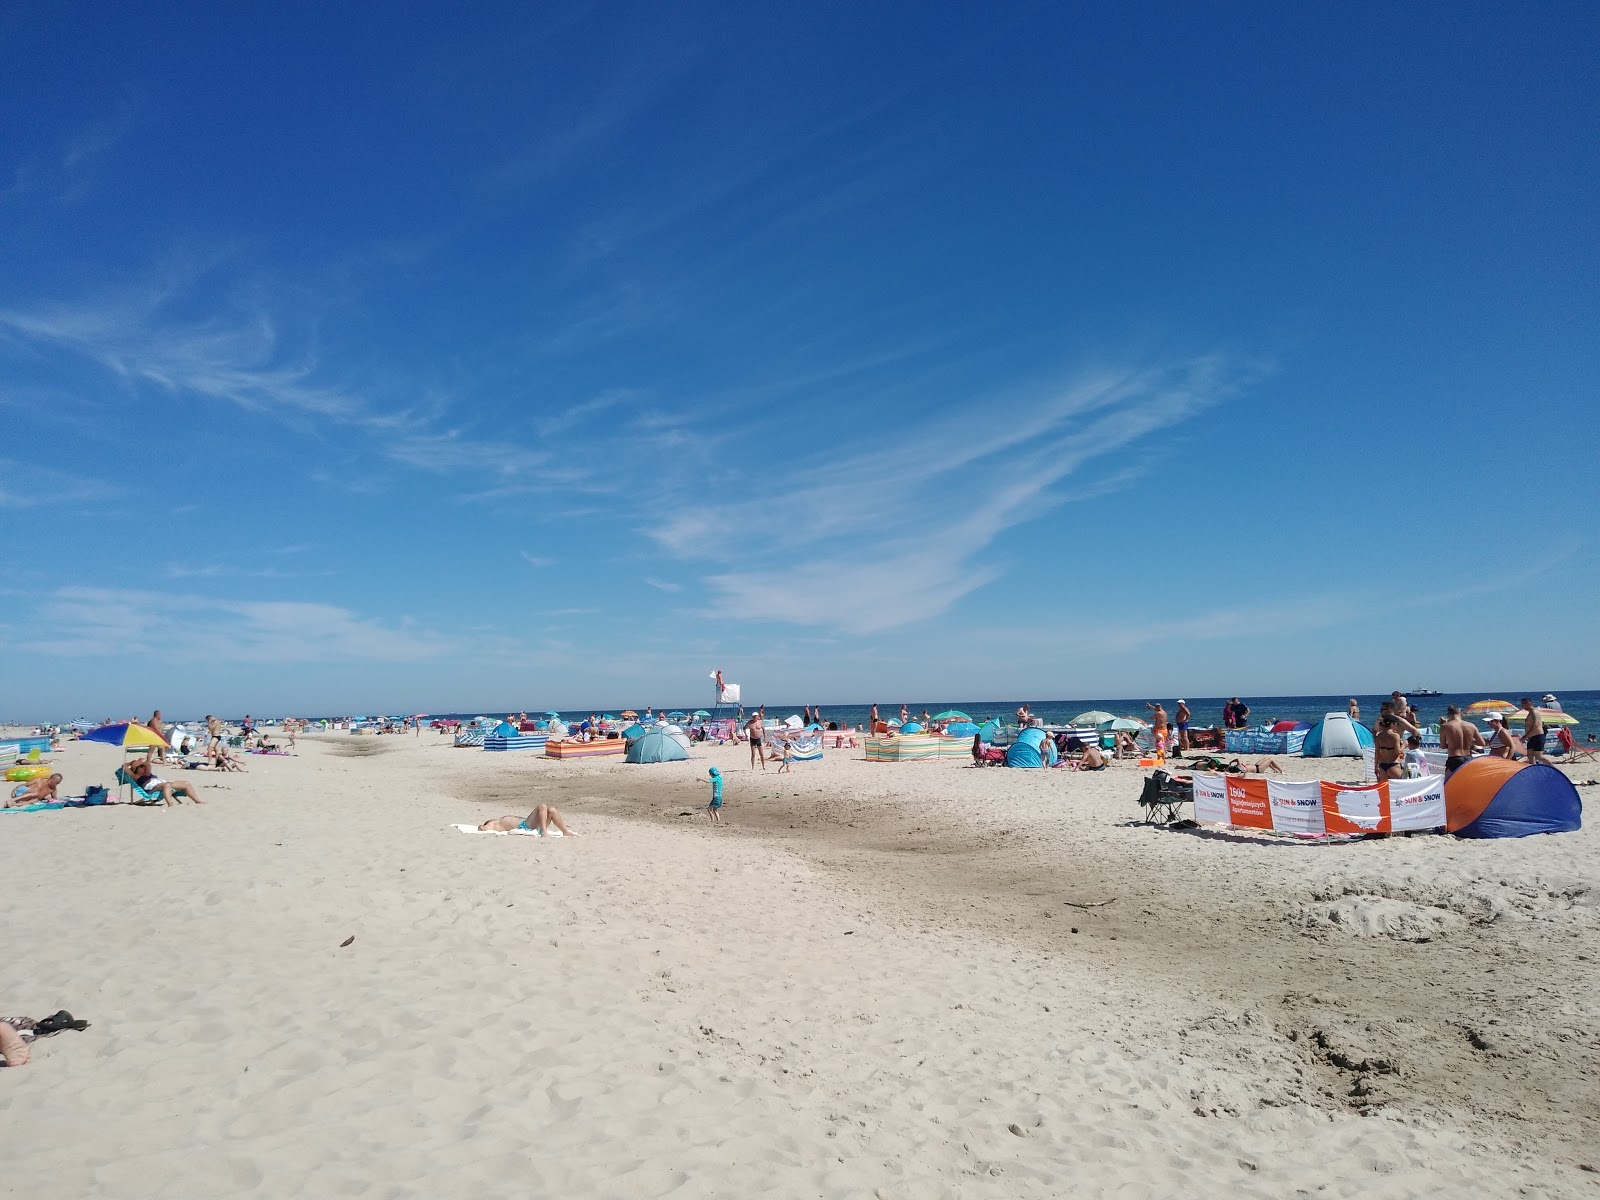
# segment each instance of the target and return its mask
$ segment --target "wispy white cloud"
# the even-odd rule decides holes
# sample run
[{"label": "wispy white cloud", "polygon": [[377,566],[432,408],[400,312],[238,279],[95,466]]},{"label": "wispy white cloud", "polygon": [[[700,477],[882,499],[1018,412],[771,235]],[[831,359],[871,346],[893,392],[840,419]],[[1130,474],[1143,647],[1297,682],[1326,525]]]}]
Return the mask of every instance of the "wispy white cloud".
[{"label": "wispy white cloud", "polygon": [[223,577],[265,579],[293,579],[313,577],[329,577],[338,573],[333,570],[300,571],[286,570],[272,565],[250,566],[237,564],[213,563],[196,565],[177,563],[167,563],[162,570],[163,576],[168,579],[215,578]]},{"label": "wispy white cloud", "polygon": [[[297,334],[289,335],[269,305],[254,301],[198,304],[206,276],[221,269],[216,261],[177,264],[142,286],[108,291],[81,300],[0,308],[0,346],[9,341],[21,353],[61,352],[95,364],[127,384],[223,402],[278,421],[299,419],[309,433],[334,425],[362,435],[346,447],[358,458],[339,472],[322,467],[311,472],[314,481],[361,494],[385,489],[379,460],[435,474],[472,477],[479,485],[469,497],[482,500],[593,485],[593,470],[581,456],[570,452],[557,455],[546,444],[553,430],[526,431],[523,437],[479,436],[469,427],[440,427],[453,402],[450,396],[364,373],[358,386],[343,381],[356,376],[357,363],[330,366],[322,360],[310,319],[296,320]],[[625,394],[604,393],[574,410],[573,421],[623,402]],[[256,296],[263,290],[239,286],[229,294]],[[189,315],[196,308],[206,309],[203,318]]]},{"label": "wispy white cloud", "polygon": [[97,479],[29,462],[0,459],[0,509],[25,509],[72,505],[108,500],[120,494],[120,490],[114,486]]},{"label": "wispy white cloud", "polygon": [[661,580],[653,577],[644,577],[643,582],[652,588],[665,592],[674,593],[680,591],[683,586],[679,583]]},{"label": "wispy white cloud", "polygon": [[546,568],[554,565],[557,560],[547,557],[534,555],[524,549],[520,555],[528,564],[536,568]]},{"label": "wispy white cloud", "polygon": [[661,546],[680,558],[722,559],[729,565],[708,575],[713,614],[723,617],[812,624],[828,619],[865,632],[895,628],[939,613],[1002,571],[982,557],[1002,533],[1088,494],[1099,494],[1137,476],[1138,463],[1115,463],[1102,477],[1071,485],[1087,464],[1113,456],[1217,403],[1260,376],[1262,368],[1209,355],[1167,367],[1097,372],[1044,394],[984,400],[899,426],[870,451],[734,480],[753,506],[803,513],[801,520],[773,523],[755,548],[741,542],[737,561],[724,540],[704,538],[703,519],[690,512],[648,530]]},{"label": "wispy white cloud", "polygon": [[228,600],[190,594],[67,586],[50,594],[39,604],[29,627],[28,649],[34,653],[72,657],[114,657],[158,649],[164,659],[235,663],[422,662],[461,653],[464,648],[452,637],[406,624],[395,625],[367,618],[339,606],[313,602]]}]

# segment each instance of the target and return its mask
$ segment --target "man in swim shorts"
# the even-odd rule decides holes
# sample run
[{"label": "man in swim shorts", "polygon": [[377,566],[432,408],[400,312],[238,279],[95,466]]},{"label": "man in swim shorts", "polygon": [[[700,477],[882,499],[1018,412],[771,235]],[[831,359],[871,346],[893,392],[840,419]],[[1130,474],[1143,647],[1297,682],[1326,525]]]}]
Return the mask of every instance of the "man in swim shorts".
[{"label": "man in swim shorts", "polygon": [[1445,769],[1446,777],[1450,776],[1471,758],[1475,750],[1485,747],[1484,739],[1476,726],[1462,719],[1459,706],[1450,704],[1447,709],[1446,720],[1440,725],[1440,741],[1447,754]]},{"label": "man in swim shorts", "polygon": [[526,817],[520,818],[510,815],[485,821],[478,826],[478,831],[491,832],[510,832],[518,829],[536,832],[543,837],[552,826],[565,836],[575,836],[567,827],[560,812],[552,806],[540,802]]},{"label": "man in swim shorts", "polygon": [[1525,715],[1523,737],[1527,760],[1531,763],[1539,763],[1545,765],[1552,765],[1550,759],[1543,753],[1546,740],[1546,734],[1542,718],[1529,697],[1523,697],[1520,701],[1521,709]]},{"label": "man in swim shorts", "polygon": [[1180,699],[1177,703],[1174,716],[1178,733],[1180,751],[1186,752],[1191,749],[1189,734],[1189,726],[1191,719],[1191,712],[1184,699]]},{"label": "man in swim shorts", "polygon": [[1147,703],[1147,707],[1153,711],[1152,726],[1152,734],[1157,752],[1163,755],[1166,751],[1169,718],[1161,702]]},{"label": "man in swim shorts", "polygon": [[766,766],[766,758],[763,747],[764,733],[763,711],[758,709],[745,724],[745,729],[748,737],[752,767],[759,760],[763,772]]}]

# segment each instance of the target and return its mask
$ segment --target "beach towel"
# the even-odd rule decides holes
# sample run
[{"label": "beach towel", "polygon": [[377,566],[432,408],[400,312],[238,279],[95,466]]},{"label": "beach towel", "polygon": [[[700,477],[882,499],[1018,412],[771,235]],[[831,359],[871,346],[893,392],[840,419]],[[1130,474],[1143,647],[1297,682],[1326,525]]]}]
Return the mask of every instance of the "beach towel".
[{"label": "beach towel", "polygon": [[[473,825],[463,824],[452,824],[452,828],[464,833],[473,834],[485,834],[497,836],[506,836],[512,834],[540,837],[537,830],[518,828],[510,831],[482,830]],[[547,836],[554,838],[560,838],[564,836],[558,829],[550,828],[547,832]]]}]

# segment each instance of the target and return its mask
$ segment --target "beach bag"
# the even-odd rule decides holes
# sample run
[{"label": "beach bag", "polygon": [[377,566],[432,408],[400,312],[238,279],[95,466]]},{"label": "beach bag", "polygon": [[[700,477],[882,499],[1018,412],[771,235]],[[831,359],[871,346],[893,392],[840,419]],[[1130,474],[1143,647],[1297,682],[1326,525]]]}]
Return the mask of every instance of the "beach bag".
[{"label": "beach bag", "polygon": [[103,805],[107,803],[108,790],[103,786],[99,785],[91,785],[85,790],[84,799],[85,806]]}]

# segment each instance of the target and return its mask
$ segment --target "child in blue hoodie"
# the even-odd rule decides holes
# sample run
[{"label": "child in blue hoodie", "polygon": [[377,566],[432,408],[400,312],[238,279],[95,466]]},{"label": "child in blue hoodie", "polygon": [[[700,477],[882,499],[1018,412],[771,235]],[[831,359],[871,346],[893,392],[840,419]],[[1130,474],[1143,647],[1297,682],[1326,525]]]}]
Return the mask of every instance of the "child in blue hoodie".
[{"label": "child in blue hoodie", "polygon": [[708,815],[712,824],[720,824],[720,811],[723,805],[723,782],[721,774],[717,767],[713,766],[707,771],[711,781],[711,797],[707,809]]}]

